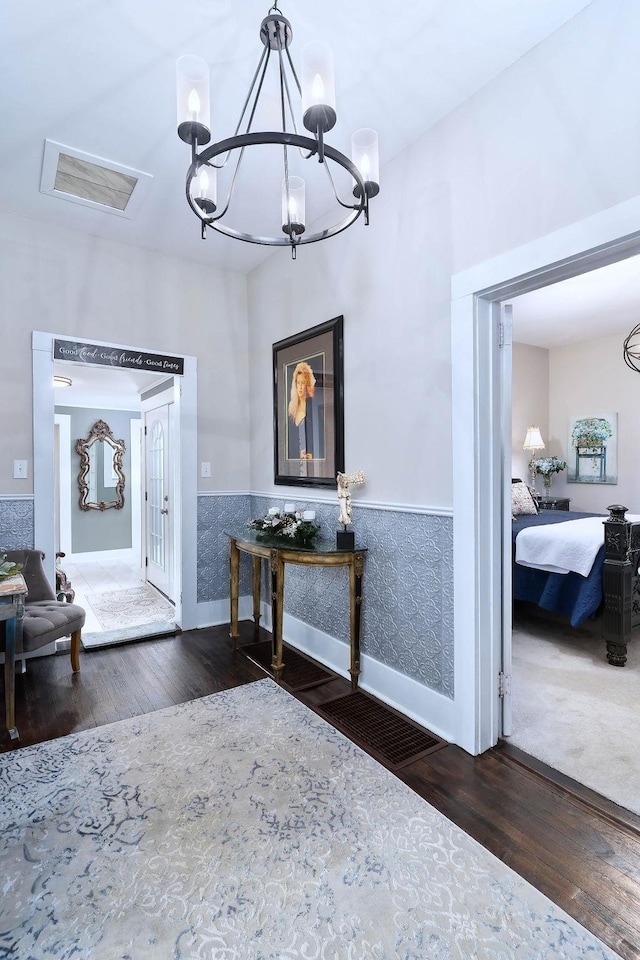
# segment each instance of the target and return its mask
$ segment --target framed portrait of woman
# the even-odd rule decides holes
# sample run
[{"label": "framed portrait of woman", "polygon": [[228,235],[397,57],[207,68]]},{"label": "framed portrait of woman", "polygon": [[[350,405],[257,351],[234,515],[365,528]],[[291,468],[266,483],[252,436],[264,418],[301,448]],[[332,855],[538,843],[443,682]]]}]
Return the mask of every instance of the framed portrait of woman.
[{"label": "framed portrait of woman", "polygon": [[336,473],[344,471],[343,353],[343,317],[340,316],[273,344],[274,424],[274,484],[325,487],[336,487]]}]

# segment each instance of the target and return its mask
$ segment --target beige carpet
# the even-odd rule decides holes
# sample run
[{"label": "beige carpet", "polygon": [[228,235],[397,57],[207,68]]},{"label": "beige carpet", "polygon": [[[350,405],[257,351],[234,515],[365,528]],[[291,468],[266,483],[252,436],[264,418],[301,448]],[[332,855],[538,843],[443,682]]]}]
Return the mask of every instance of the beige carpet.
[{"label": "beige carpet", "polygon": [[412,960],[611,960],[617,955],[367,755],[269,679],[171,708],[0,755],[0,956],[36,960]]},{"label": "beige carpet", "polygon": [[559,626],[534,617],[519,616],[514,623],[512,696],[513,732],[509,742],[604,796],[640,815],[640,637],[629,645],[627,665],[622,669],[607,664],[603,640],[585,630]]}]

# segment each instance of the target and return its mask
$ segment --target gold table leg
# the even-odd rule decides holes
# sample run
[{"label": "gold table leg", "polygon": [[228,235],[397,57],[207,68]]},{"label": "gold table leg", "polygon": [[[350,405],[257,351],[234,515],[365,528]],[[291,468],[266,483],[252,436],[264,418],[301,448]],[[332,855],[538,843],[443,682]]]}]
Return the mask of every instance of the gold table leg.
[{"label": "gold table leg", "polygon": [[276,682],[280,683],[284,666],[282,658],[283,642],[282,632],[283,618],[284,578],[284,565],[278,550],[273,550],[270,557],[271,571],[271,596],[272,618],[272,666]]},{"label": "gold table leg", "polygon": [[237,643],[239,635],[238,624],[238,605],[239,583],[239,552],[236,540],[230,539],[230,636],[232,640],[234,650],[237,650]]},{"label": "gold table leg", "polygon": [[358,686],[358,679],[361,672],[360,665],[360,658],[362,618],[362,585],[364,566],[364,553],[358,552],[354,554],[353,560],[349,567],[350,595],[350,665],[349,672],[351,676],[351,690],[356,690]]},{"label": "gold table leg", "polygon": [[252,558],[252,585],[253,607],[254,634],[256,639],[258,638],[261,615],[261,569],[262,557],[255,555]]}]

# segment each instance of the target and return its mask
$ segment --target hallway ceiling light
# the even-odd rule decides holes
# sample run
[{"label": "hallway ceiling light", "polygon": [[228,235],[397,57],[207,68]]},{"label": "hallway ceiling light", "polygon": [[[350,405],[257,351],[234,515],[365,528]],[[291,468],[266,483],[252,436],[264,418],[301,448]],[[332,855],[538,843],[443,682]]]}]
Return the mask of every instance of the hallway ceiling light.
[{"label": "hallway ceiling light", "polygon": [[[307,44],[302,51],[301,83],[294,67],[289,50],[293,35],[291,25],[274,3],[260,26],[260,38],[264,46],[234,134],[197,152],[197,147],[208,144],[211,138],[209,100],[209,67],[201,58],[189,55],[180,57],[177,63],[178,136],[191,146],[191,164],[187,170],[186,193],[188,204],[201,221],[203,240],[208,226],[230,237],[253,243],[269,245],[289,245],[294,258],[299,244],[316,242],[335,235],[350,226],[363,212],[366,225],[369,220],[369,200],[379,193],[378,144],[376,131],[369,129],[357,130],[351,138],[351,159],[325,142],[325,134],[333,128],[337,120],[332,57],[329,47],[320,41]],[[262,235],[258,232],[246,232],[222,222],[230,209],[246,148],[263,146],[276,147],[281,154],[281,221],[278,229]],[[330,188],[329,196],[339,206],[334,212],[335,223],[314,233],[306,233],[305,200],[305,181],[298,175],[301,157],[304,162],[315,159],[324,167]],[[271,55],[275,50],[275,69],[279,85],[277,90],[278,130],[253,131],[253,127]],[[303,125],[312,136],[300,135],[291,97],[294,87],[301,99]],[[229,181],[224,200],[219,205],[217,195],[217,177],[226,167]],[[263,207],[271,195],[265,178]],[[275,101],[265,94],[262,104],[273,108]],[[263,160],[258,172],[265,175],[268,163]],[[341,197],[336,182],[339,178],[346,195]],[[324,206],[320,202],[314,216],[324,213]]]},{"label": "hallway ceiling light", "polygon": [[72,379],[68,377],[60,375],[54,375],[53,379],[54,387],[61,387],[63,388],[72,386]]}]

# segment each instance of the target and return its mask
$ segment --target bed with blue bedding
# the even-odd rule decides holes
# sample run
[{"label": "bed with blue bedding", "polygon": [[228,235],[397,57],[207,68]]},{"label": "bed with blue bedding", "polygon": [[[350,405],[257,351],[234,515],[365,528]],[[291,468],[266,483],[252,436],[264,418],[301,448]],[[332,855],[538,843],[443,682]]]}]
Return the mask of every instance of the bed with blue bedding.
[{"label": "bed with blue bedding", "polygon": [[[522,509],[522,481],[512,483],[512,507],[513,599],[534,604],[567,620],[575,628],[598,615],[601,625],[607,660],[611,665],[621,667],[626,663],[627,646],[634,632],[640,634],[640,515],[627,516],[627,507],[620,505],[608,506],[608,515],[563,511],[544,511],[536,514],[533,503]],[[602,541],[599,535],[602,522]],[[535,527],[542,528],[537,535]]]},{"label": "bed with blue bedding", "polygon": [[[515,562],[515,548],[517,536],[523,529],[546,524],[560,523],[600,515],[573,511],[544,511],[534,515],[516,516],[512,522],[514,562],[513,567],[513,599],[535,604],[541,608],[566,617],[573,627],[578,627],[598,612],[603,600],[603,568],[605,556],[603,526],[603,546],[598,552],[588,577],[574,572],[562,574],[527,567]],[[608,517],[602,514],[603,523]]]}]

